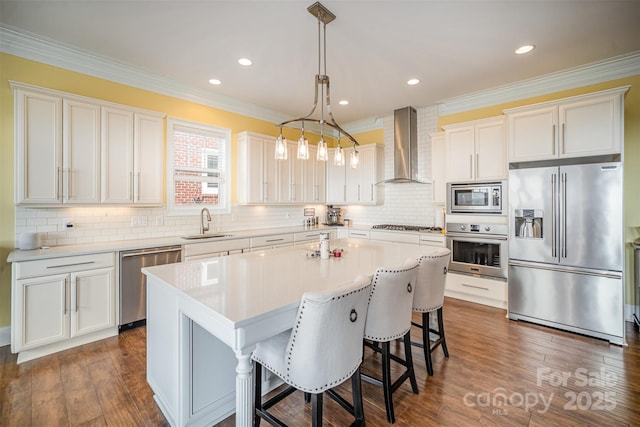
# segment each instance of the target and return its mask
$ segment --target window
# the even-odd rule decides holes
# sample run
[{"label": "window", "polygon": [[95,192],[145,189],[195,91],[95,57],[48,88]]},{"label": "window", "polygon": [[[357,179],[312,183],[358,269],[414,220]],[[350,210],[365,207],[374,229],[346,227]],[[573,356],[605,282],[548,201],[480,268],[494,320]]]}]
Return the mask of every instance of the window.
[{"label": "window", "polygon": [[179,120],[169,118],[168,123],[167,164],[167,205],[170,214],[184,214],[199,213],[202,208],[206,207],[210,210],[225,213],[230,212],[230,130],[213,126]]}]

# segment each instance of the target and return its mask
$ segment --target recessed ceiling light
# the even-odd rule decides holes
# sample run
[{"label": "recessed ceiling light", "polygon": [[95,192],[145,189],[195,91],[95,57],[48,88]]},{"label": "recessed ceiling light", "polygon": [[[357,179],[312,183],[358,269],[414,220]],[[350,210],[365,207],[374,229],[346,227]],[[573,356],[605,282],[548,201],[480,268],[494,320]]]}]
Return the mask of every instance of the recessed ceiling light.
[{"label": "recessed ceiling light", "polygon": [[535,47],[535,45],[523,45],[515,50],[515,53],[519,55],[525,54],[531,52]]},{"label": "recessed ceiling light", "polygon": [[421,81],[418,79],[414,78],[407,81],[408,86],[409,85],[415,85],[419,83]]},{"label": "recessed ceiling light", "polygon": [[222,84],[222,81],[221,80],[212,78],[212,79],[209,80],[209,83],[213,85],[218,85]]},{"label": "recessed ceiling light", "polygon": [[340,100],[339,103],[341,105],[348,105],[349,103],[349,101],[347,100]]},{"label": "recessed ceiling light", "polygon": [[239,64],[244,66],[248,66],[252,65],[252,61],[250,59],[246,58],[240,58],[238,61]]}]

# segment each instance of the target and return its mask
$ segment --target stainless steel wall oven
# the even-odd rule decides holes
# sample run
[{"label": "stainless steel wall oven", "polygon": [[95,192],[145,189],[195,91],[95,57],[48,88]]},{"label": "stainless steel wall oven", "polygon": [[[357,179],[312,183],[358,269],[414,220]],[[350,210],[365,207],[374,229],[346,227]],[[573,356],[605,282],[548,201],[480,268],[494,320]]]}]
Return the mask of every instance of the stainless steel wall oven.
[{"label": "stainless steel wall oven", "polygon": [[508,270],[507,237],[507,224],[477,224],[447,223],[447,246],[451,251],[451,259],[449,271],[493,277],[506,279]]}]

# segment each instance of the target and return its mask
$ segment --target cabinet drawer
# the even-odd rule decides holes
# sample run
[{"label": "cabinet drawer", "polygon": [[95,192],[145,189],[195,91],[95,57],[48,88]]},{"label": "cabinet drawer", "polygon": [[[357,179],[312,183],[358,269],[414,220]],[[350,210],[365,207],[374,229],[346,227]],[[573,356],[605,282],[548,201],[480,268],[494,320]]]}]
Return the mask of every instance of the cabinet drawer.
[{"label": "cabinet drawer", "polygon": [[419,240],[419,245],[425,245],[441,247],[445,247],[445,239],[444,235],[430,234],[424,235],[426,234],[421,234]]},{"label": "cabinet drawer", "polygon": [[193,257],[211,254],[213,256],[215,256],[221,252],[235,251],[250,248],[250,240],[246,238],[244,239],[237,239],[220,241],[210,242],[196,243],[184,245],[183,255],[185,260],[190,259]]},{"label": "cabinet drawer", "polygon": [[371,233],[367,230],[349,230],[349,237],[354,238],[370,239],[369,238]]},{"label": "cabinet drawer", "polygon": [[419,235],[415,234],[386,232],[376,231],[369,231],[369,238],[372,240],[379,240],[383,241],[403,243],[418,244],[419,242]]},{"label": "cabinet drawer", "polygon": [[58,274],[82,271],[110,267],[115,267],[115,252],[106,253],[55,258],[41,260],[29,261],[15,263],[15,279],[21,279]]},{"label": "cabinet drawer", "polygon": [[499,280],[495,280],[472,276],[449,273],[447,276],[445,290],[453,292],[457,294],[466,294],[492,300],[496,300],[502,302],[506,302],[507,298],[507,282]]},{"label": "cabinet drawer", "polygon": [[294,234],[294,242],[298,243],[301,242],[311,242],[315,241],[320,242],[320,235],[324,233],[329,233],[329,239],[335,239],[336,235],[336,230],[329,230],[325,229],[323,230],[317,230],[313,231],[311,230],[304,232],[299,232]]},{"label": "cabinet drawer", "polygon": [[254,237],[250,239],[251,248],[261,247],[265,246],[269,246],[280,245],[294,242],[294,238],[293,234],[283,234],[281,235],[274,235],[258,237]]}]

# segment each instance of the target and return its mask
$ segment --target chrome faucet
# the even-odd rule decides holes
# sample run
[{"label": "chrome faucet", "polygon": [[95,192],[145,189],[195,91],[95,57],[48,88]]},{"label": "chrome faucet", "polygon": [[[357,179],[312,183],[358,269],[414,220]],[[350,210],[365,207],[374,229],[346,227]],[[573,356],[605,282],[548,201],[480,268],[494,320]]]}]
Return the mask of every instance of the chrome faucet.
[{"label": "chrome faucet", "polygon": [[[210,225],[209,227],[209,223],[212,219],[209,211],[206,207],[201,210],[201,221],[200,234],[205,234],[206,231],[209,231]],[[207,224],[205,226],[204,214],[206,213]]]}]

